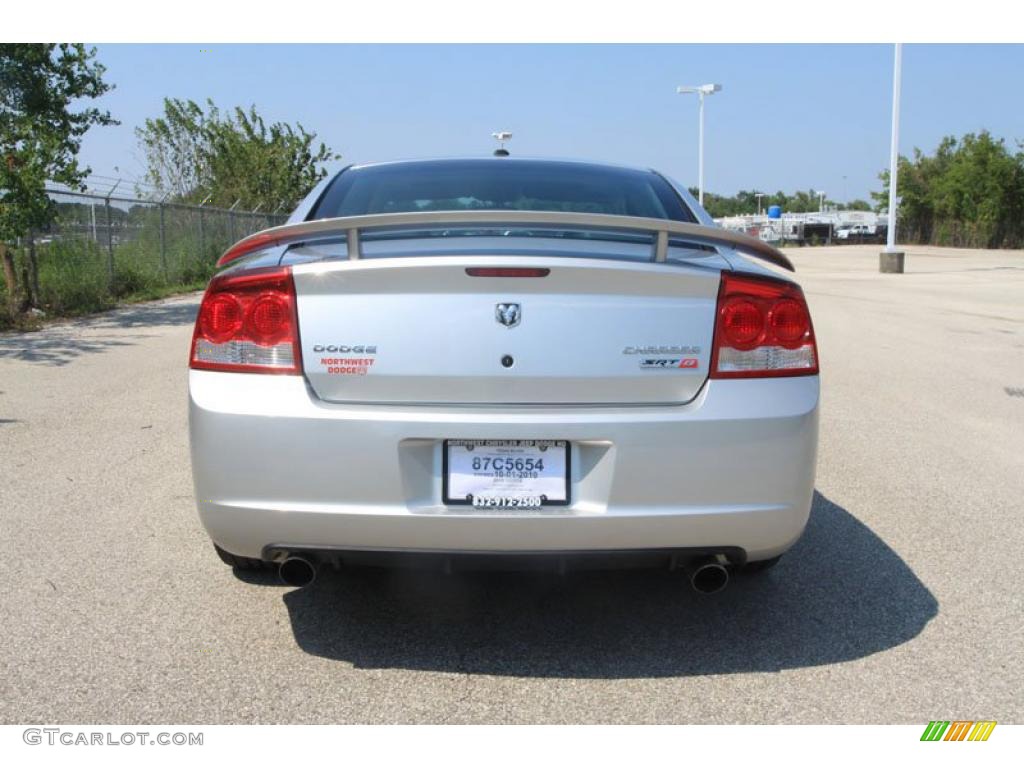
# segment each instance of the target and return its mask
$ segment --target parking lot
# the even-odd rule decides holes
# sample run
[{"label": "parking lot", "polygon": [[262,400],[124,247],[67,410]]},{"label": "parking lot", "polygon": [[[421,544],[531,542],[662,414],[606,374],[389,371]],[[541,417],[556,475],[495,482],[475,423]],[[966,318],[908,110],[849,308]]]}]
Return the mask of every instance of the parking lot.
[{"label": "parking lot", "polygon": [[817,489],[809,527],[800,544],[768,575],[738,578],[721,595],[697,596],[679,573],[457,574],[376,571],[326,572],[304,591],[283,587],[274,578],[237,575],[218,561],[194,512],[187,442],[186,357],[198,296],[137,306],[26,335],[0,334],[0,613],[4,621],[0,675],[0,722],[154,723],[305,722],[925,723],[935,719],[1024,720],[1020,683],[1024,655],[1024,252],[960,251],[910,246],[906,275],[879,275],[876,245],[789,250],[811,303],[822,360],[823,403]]}]

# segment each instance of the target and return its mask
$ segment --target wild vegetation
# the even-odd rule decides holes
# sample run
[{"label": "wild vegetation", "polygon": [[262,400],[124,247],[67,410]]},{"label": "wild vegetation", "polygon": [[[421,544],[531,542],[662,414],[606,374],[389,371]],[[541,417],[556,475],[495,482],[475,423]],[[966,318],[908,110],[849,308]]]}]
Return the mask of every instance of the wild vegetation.
[{"label": "wild vegetation", "polygon": [[254,106],[221,111],[209,100],[204,108],[191,101],[165,98],[163,114],[148,120],[135,131],[147,165],[145,192],[160,203],[126,199],[75,198],[47,193],[47,185],[56,183],[72,190],[82,189],[91,170],[76,161],[82,137],[90,127],[117,123],[109,113],[80,105],[110,90],[94,52],[79,45],[0,44],[0,214],[0,290],[7,301],[0,302],[0,326],[31,326],[40,314],[65,316],[101,310],[122,301],[152,298],[202,287],[212,274],[217,254],[240,236],[279,222],[326,173],[324,164],[339,157],[300,125],[266,123]]},{"label": "wild vegetation", "polygon": [[225,114],[209,99],[205,110],[192,100],[164,99],[164,115],[147,120],[136,132],[148,166],[146,180],[162,194],[184,203],[204,203],[225,208],[237,205],[244,210],[290,210],[325,176],[324,164],[340,157],[322,143],[315,147],[316,134],[307,132],[300,124],[274,123],[268,127],[253,105],[247,110],[237,107]]},{"label": "wild vegetation", "polygon": [[97,98],[113,87],[103,81],[104,68],[95,61],[95,49],[88,50],[80,44],[19,44],[0,44],[0,163],[0,262],[3,274],[6,315],[13,318],[40,304],[41,276],[35,250],[26,248],[18,264],[8,244],[35,231],[45,229],[56,218],[56,205],[44,189],[47,180],[75,187],[88,175],[89,169],[79,165],[77,158],[83,136],[91,127],[117,123],[109,113],[89,106],[77,108],[85,101]]},{"label": "wild vegetation", "polygon": [[[901,242],[980,248],[1024,248],[1024,150],[1024,144],[1018,143],[1016,152],[1009,151],[1004,140],[993,138],[986,130],[978,134],[968,134],[959,139],[951,136],[944,138],[932,156],[915,149],[912,158],[900,158],[897,191],[900,197],[898,235]],[[884,190],[872,194],[879,206],[888,205],[889,175],[887,171],[880,174]]]},{"label": "wild vegetation", "polygon": [[[901,200],[898,212],[898,238],[901,243],[983,248],[1024,248],[1024,143],[1018,142],[1016,152],[1008,148],[1005,141],[983,131],[958,138],[951,136],[944,138],[932,155],[915,148],[912,157],[899,158],[898,191]],[[715,217],[749,214],[757,212],[756,192],[741,191],[732,197],[705,193],[705,208]],[[787,195],[782,192],[761,196],[762,211],[771,205],[779,205],[787,212],[819,211],[819,197],[811,190]],[[881,172],[882,190],[871,193],[874,205],[860,199],[839,207],[852,210],[888,210],[889,172]],[[825,198],[825,206],[835,205],[834,201]]]}]

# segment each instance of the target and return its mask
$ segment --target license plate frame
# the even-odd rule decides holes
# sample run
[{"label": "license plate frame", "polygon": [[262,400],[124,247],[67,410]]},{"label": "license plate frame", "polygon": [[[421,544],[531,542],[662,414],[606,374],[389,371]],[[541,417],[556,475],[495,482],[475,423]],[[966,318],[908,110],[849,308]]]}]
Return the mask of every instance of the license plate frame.
[{"label": "license plate frame", "polygon": [[[562,499],[542,499],[540,508],[551,507],[565,507],[571,503],[571,457],[572,453],[570,441],[555,439],[551,440],[473,439],[447,439],[442,441],[442,501],[445,505],[473,507],[473,503],[470,497],[454,498],[450,495],[451,476],[450,455],[450,447],[471,444],[487,447],[492,446],[502,447],[510,445],[521,446],[525,445],[538,446],[542,444],[562,450],[564,454],[564,490]],[[515,511],[516,507],[484,507],[491,510]]]}]

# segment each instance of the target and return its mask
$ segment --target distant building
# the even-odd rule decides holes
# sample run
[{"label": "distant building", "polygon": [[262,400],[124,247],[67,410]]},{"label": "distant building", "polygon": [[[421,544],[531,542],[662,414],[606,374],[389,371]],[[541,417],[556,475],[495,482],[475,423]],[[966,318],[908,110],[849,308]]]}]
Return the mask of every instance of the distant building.
[{"label": "distant building", "polygon": [[[780,217],[774,218],[766,214],[734,216],[715,219],[716,223],[728,230],[742,232],[769,242],[791,243],[820,242],[873,242],[885,233],[887,226],[887,215],[869,211],[832,210],[823,212],[782,213]],[[851,231],[856,233],[855,237],[848,236]]]}]

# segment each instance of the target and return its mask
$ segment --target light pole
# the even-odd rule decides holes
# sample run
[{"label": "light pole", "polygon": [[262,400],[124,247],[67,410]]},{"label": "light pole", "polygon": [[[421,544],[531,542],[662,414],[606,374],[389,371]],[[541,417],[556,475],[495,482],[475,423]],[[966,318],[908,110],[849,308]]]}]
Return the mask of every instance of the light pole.
[{"label": "light pole", "polygon": [[897,194],[899,118],[901,77],[901,61],[902,47],[900,43],[895,43],[894,63],[890,160],[887,244],[885,251],[880,254],[880,273],[903,273],[905,254],[896,250],[896,232],[898,199]]},{"label": "light pole", "polygon": [[765,196],[765,193],[759,193],[759,192],[754,195],[757,200],[757,214],[759,217],[762,213],[761,199]]},{"label": "light pole", "polygon": [[720,91],[723,87],[719,84],[706,84],[698,86],[677,86],[677,93],[681,94],[690,93],[698,93],[699,101],[699,128],[698,151],[698,201],[703,207],[704,179],[704,104],[705,96]]},{"label": "light pole", "polygon": [[824,200],[826,193],[818,189],[817,194],[819,197],[819,212],[824,212]]},{"label": "light pole", "polygon": [[513,132],[507,131],[492,132],[492,136],[499,144],[499,148],[493,152],[495,156],[504,157],[509,156],[509,152],[505,147],[505,142],[511,140]]}]

